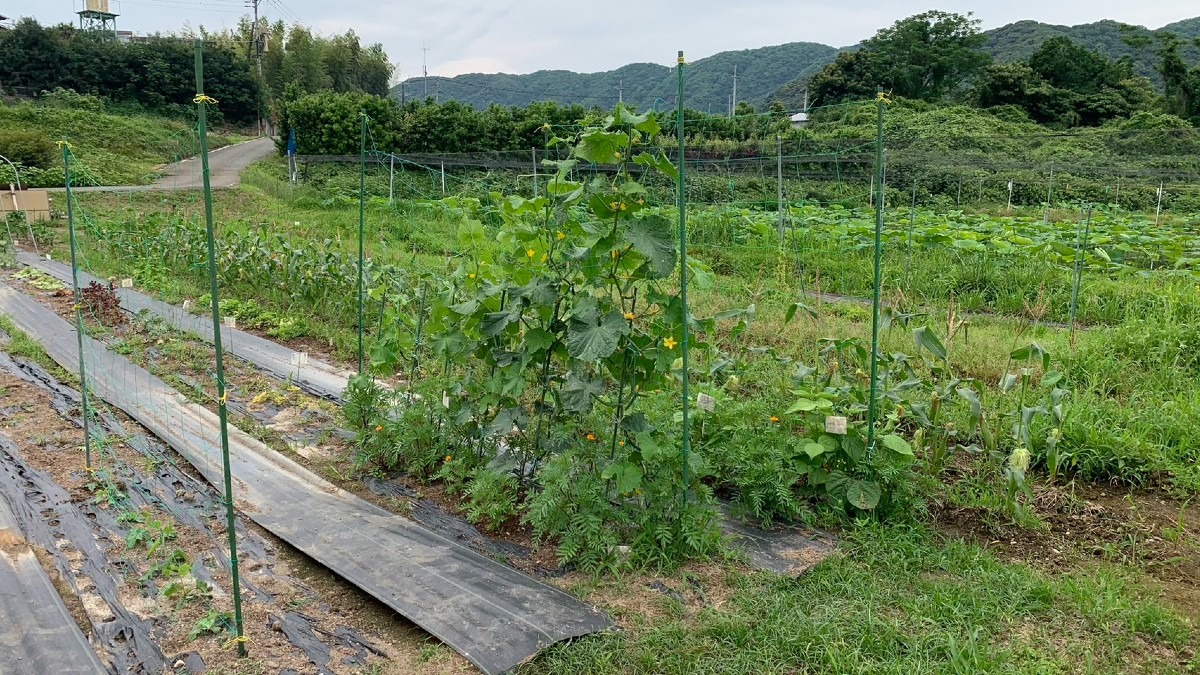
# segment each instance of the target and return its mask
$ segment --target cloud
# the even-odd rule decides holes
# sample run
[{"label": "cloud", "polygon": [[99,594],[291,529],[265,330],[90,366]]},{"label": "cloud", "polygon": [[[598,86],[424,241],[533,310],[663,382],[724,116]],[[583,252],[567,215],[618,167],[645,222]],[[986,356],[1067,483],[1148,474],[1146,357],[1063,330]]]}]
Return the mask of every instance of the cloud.
[{"label": "cloud", "polygon": [[[382,42],[393,61],[401,61],[406,73],[420,72],[423,44],[429,45],[429,71],[444,75],[481,70],[501,70],[521,73],[547,69],[564,69],[588,72],[612,69],[631,62],[672,63],[679,48],[693,61],[720,51],[746,49],[798,41],[809,41],[841,46],[855,44],[897,20],[929,9],[928,0],[859,0],[853,4],[824,0],[642,0],[631,5],[613,6],[582,0],[410,0],[402,4],[369,0],[271,0],[262,5],[269,18],[279,18],[279,5],[322,33],[342,33],[351,28],[367,42]],[[1086,23],[1108,18],[1155,28],[1199,13],[1195,4],[1173,0],[1061,0],[1008,0],[1002,3],[956,0],[941,0],[939,9],[962,13],[974,10],[986,29],[1025,19],[1064,24]],[[236,25],[242,7],[230,0],[172,0],[169,9],[154,0],[129,0],[121,5],[120,27],[144,33],[178,31],[185,22],[212,28]],[[44,23],[74,22],[75,18],[65,0],[7,0],[5,13],[35,16]]]}]

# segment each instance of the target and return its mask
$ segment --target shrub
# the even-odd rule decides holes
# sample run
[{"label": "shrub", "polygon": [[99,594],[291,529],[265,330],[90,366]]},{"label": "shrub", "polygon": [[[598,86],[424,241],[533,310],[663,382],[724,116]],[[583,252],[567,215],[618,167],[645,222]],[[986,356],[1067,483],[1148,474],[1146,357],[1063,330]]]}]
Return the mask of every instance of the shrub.
[{"label": "shrub", "polygon": [[44,133],[36,131],[6,130],[0,132],[0,154],[14,163],[29,167],[41,169],[49,169],[56,161],[56,148],[54,142]]}]

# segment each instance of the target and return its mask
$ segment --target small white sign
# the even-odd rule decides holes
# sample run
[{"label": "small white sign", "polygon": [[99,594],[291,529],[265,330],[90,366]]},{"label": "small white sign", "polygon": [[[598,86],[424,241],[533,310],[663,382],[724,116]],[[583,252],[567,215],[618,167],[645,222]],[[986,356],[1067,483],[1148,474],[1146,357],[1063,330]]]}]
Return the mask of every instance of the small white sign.
[{"label": "small white sign", "polygon": [[190,310],[190,309],[192,305],[192,301],[190,300],[184,300],[183,305],[182,303],[182,308],[185,312]]},{"label": "small white sign", "polygon": [[704,393],[700,393],[697,397],[697,406],[702,410],[706,412],[711,413],[715,411],[716,403],[716,399]]},{"label": "small white sign", "polygon": [[45,256],[46,260],[50,261],[52,258],[50,253],[46,253]]},{"label": "small white sign", "polygon": [[124,288],[129,289],[133,288],[133,280],[130,278],[125,278],[121,280],[121,287]]},{"label": "small white sign", "polygon": [[838,416],[827,416],[825,419],[825,433],[845,435],[847,431],[848,422],[846,417]]},{"label": "small white sign", "polygon": [[444,408],[449,409],[450,407],[450,397],[448,392],[444,391],[442,398],[442,404]]},{"label": "small white sign", "polygon": [[293,352],[291,355],[291,365],[296,366],[307,366],[309,361],[307,352]]},{"label": "small white sign", "polygon": [[230,317],[226,316],[228,317],[223,317],[223,322],[227,327],[232,328],[236,328],[236,320],[234,317]]}]

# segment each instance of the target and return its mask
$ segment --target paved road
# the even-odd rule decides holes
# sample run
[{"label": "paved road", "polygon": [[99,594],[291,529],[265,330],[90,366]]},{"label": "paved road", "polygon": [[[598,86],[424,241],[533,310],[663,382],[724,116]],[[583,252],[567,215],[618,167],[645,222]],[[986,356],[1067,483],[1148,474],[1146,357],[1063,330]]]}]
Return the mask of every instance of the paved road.
[{"label": "paved road", "polygon": [[[260,138],[253,140],[220,148],[210,152],[209,158],[211,185],[214,189],[234,187],[240,183],[240,173],[253,163],[266,157],[276,150],[272,138]],[[203,188],[200,159],[196,157],[165,166],[161,177],[151,184],[138,186],[79,187],[72,190],[79,192],[178,190],[198,190]],[[63,191],[62,187],[50,191]]]}]

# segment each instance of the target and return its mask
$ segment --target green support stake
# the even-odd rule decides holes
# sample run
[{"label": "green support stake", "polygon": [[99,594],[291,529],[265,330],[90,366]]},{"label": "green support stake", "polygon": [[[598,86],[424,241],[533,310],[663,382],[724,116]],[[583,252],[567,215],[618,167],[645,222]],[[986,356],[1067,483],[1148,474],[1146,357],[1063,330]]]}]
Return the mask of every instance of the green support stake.
[{"label": "green support stake", "polygon": [[884,148],[883,144],[884,110],[888,101],[881,89],[877,95],[877,134],[876,141],[875,210],[874,257],[874,281],[872,309],[872,334],[870,364],[870,397],[868,409],[868,430],[867,449],[869,456],[874,452],[877,410],[879,338],[882,271],[882,235],[884,224],[884,201],[885,195],[884,178]]},{"label": "green support stake", "polygon": [[85,436],[85,470],[92,470],[91,452],[92,448],[90,430],[90,410],[84,352],[84,334],[82,318],[81,297],[78,275],[77,246],[73,215],[74,207],[70,175],[70,145],[64,140],[60,142],[63,152],[67,214],[71,260],[75,320],[77,336],[80,383],[81,387],[83,428]]},{"label": "green support stake", "polygon": [[368,117],[364,111],[362,115],[360,150],[360,205],[358,241],[358,374],[363,374],[364,358],[364,318],[365,314],[364,305],[365,300],[364,277],[365,255],[364,241],[365,233],[365,178],[367,127]]},{"label": "green support stake", "polygon": [[690,456],[690,440],[689,333],[689,311],[687,297],[687,253],[685,155],[684,114],[684,71],[685,61],[683,51],[678,51],[678,70],[677,132],[679,151],[678,184],[677,192],[679,217],[681,302],[683,310],[683,322],[681,339],[682,377],[682,446],[684,491],[683,496],[684,504],[687,503],[690,480],[689,460]]},{"label": "green support stake", "polygon": [[246,657],[246,652],[237,548],[228,433],[227,394],[225,389],[219,291],[217,276],[214,224],[207,137],[207,104],[214,101],[204,94],[203,55],[203,41],[198,38],[195,42],[195,66],[200,152],[202,171],[207,241],[208,269],[213,324],[219,420],[223,469],[224,491],[234,607],[236,638],[239,656]]},{"label": "green support stake", "polygon": [[1073,272],[1073,284],[1070,309],[1069,328],[1069,346],[1073,350],[1075,343],[1077,309],[1082,277],[1086,256],[1086,249],[1090,235],[1090,224],[1093,208],[1090,204],[1081,208],[1080,224],[1078,229]]}]

